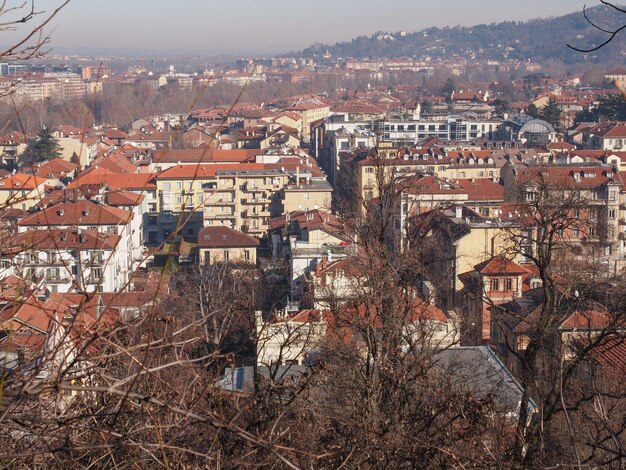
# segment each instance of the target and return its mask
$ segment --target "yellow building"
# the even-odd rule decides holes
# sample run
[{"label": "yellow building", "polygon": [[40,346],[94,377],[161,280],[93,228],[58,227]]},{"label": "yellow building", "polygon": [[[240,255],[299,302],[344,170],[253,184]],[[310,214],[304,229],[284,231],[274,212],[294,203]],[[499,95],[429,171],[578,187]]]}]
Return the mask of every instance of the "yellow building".
[{"label": "yellow building", "polygon": [[517,223],[501,219],[480,217],[465,206],[458,206],[453,209],[431,211],[420,215],[411,220],[412,227],[419,227],[418,232],[408,227],[414,237],[411,243],[421,243],[428,237],[435,244],[437,253],[446,255],[443,260],[436,252],[432,254],[438,261],[432,265],[437,267],[431,272],[431,281],[436,293],[436,306],[445,310],[458,307],[457,295],[464,286],[458,275],[473,270],[477,264],[497,256],[504,256],[509,253],[519,235],[519,227]]},{"label": "yellow building", "polygon": [[301,102],[286,109],[287,112],[292,112],[298,114],[301,119],[302,136],[303,140],[308,142],[310,139],[310,127],[313,122],[323,119],[329,116],[330,112],[330,106],[319,101],[312,101],[308,102]]},{"label": "yellow building", "polygon": [[378,181],[382,175],[385,183],[420,174],[426,174],[435,175],[444,179],[491,179],[496,181],[500,179],[500,170],[506,161],[503,156],[489,151],[459,151],[436,153],[429,149],[391,149],[379,150],[379,157],[369,157],[358,162],[356,170],[356,181],[359,192],[364,201],[374,198],[379,196],[379,185]]},{"label": "yellow building", "polygon": [[207,164],[198,166],[184,165],[176,166],[162,172],[155,179],[158,190],[161,213],[179,214],[184,213],[197,213],[205,226],[226,226],[243,232],[261,236],[267,231],[269,219],[272,211],[278,215],[280,208],[278,193],[289,181],[289,173],[271,165],[255,163],[232,165]]},{"label": "yellow building", "polygon": [[330,211],[332,198],[332,186],[324,179],[315,179],[317,180],[303,181],[301,179],[301,184],[288,184],[282,191],[283,208],[282,213],[288,213],[295,211],[307,211],[318,208]]},{"label": "yellow building", "polygon": [[219,262],[240,263],[249,263],[255,265],[257,257],[257,249],[260,243],[258,239],[227,227],[221,226],[204,227],[198,234],[198,242],[199,262],[207,264],[211,264]]},{"label": "yellow building", "polygon": [[39,202],[45,195],[45,188],[46,178],[28,174],[18,173],[0,180],[0,208],[13,208],[25,210],[29,209]]}]

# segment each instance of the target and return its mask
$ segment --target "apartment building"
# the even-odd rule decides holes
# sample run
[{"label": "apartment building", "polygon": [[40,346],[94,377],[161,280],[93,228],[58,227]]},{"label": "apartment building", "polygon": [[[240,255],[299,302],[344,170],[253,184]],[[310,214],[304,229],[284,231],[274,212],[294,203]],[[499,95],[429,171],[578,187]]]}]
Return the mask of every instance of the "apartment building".
[{"label": "apartment building", "polygon": [[505,191],[505,201],[514,204],[532,204],[541,197],[549,204],[549,197],[558,197],[565,205],[573,222],[558,234],[570,247],[571,252],[578,250],[577,256],[581,259],[592,259],[604,266],[608,275],[619,274],[626,266],[626,249],[624,245],[626,234],[623,223],[622,192],[624,187],[622,175],[611,166],[598,164],[580,165],[547,165],[519,166],[509,163],[503,169],[502,174]]},{"label": "apartment building", "polygon": [[326,118],[330,113],[330,106],[327,104],[319,100],[310,100],[308,101],[302,101],[291,106],[285,109],[286,112],[291,112],[299,115],[301,119],[302,133],[302,139],[306,142],[310,142],[310,125],[316,121]]},{"label": "apartment building", "polygon": [[447,141],[470,141],[482,138],[488,138],[500,125],[502,121],[498,119],[472,119],[460,116],[448,116],[444,119],[439,120],[431,119],[412,120],[396,119],[387,119],[374,122],[373,128],[383,141],[395,142],[404,145],[414,145],[430,137],[435,137]]},{"label": "apartment building", "polygon": [[270,217],[282,213],[279,191],[286,186],[291,175],[278,169],[270,169],[262,168],[246,170],[241,169],[223,170],[217,171],[215,179],[203,185],[204,197],[203,217],[205,226],[223,225],[261,238],[267,231]]},{"label": "apartment building", "polygon": [[508,160],[502,152],[490,151],[448,151],[444,149],[396,149],[380,149],[379,154],[390,156],[382,158],[367,157],[353,162],[354,175],[360,196],[364,202],[378,196],[377,177],[381,171],[386,180],[390,181],[402,179],[420,174],[431,174],[448,180],[483,179],[499,180],[501,168]]},{"label": "apartment building", "polygon": [[[310,200],[312,205],[325,203],[329,193],[329,187],[317,182],[326,179],[309,155],[302,155],[284,154],[264,154],[256,157],[257,163],[222,164],[208,163],[197,165],[177,165],[159,173],[155,178],[158,193],[160,217],[159,226],[163,228],[162,239],[170,235],[178,228],[181,235],[195,237],[202,226],[226,226],[242,232],[260,237],[266,234],[270,217],[282,214],[285,200],[288,205],[302,205],[298,201]],[[306,184],[312,189],[307,192],[301,188]],[[282,191],[289,183],[293,185],[286,192]]]},{"label": "apartment building", "polygon": [[75,292],[115,292],[124,288],[124,281],[128,275],[128,267],[119,247],[121,236],[110,233],[101,233],[96,230],[87,230],[75,228],[63,229],[36,229],[20,233],[3,243],[0,249],[0,278],[15,275],[36,283],[43,282],[50,291],[62,293]]},{"label": "apartment building", "polygon": [[97,231],[102,234],[118,235],[121,239],[117,244],[116,250],[119,254],[120,265],[126,267],[119,272],[119,285],[124,285],[128,280],[128,275],[135,269],[142,254],[143,248],[141,243],[142,229],[142,220],[129,211],[96,203],[86,199],[79,199],[75,200],[66,200],[30,214],[18,222],[18,232],[22,233],[43,228],[50,229],[76,229]]},{"label": "apartment building", "polygon": [[225,226],[211,226],[201,229],[198,235],[198,255],[200,263],[211,264],[218,262],[247,263],[255,265],[257,258],[257,249],[260,243],[258,239],[252,236],[243,233]]},{"label": "apartment building", "polygon": [[0,179],[0,208],[13,208],[27,210],[31,208],[38,203],[45,193],[45,184],[48,179],[30,174],[17,173],[10,176]]}]

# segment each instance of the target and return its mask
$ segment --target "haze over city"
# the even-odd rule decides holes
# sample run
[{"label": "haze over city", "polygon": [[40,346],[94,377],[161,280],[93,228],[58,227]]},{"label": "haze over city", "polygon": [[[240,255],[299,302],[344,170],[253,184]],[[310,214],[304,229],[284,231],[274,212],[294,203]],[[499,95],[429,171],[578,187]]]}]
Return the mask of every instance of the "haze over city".
[{"label": "haze over city", "polygon": [[[217,3],[212,1],[192,0],[173,2],[169,0],[110,0],[103,2],[92,0],[73,0],[50,24],[55,27],[51,47],[70,51],[75,50],[138,51],[172,53],[203,53],[274,54],[303,48],[315,42],[331,43],[349,40],[358,35],[370,35],[377,31],[414,31],[433,26],[470,25],[503,21],[519,21],[580,11],[586,2],[590,6],[600,3],[596,0],[587,2],[583,0],[529,0],[525,1],[497,0],[393,0],[389,1],[319,0],[312,2],[237,0]],[[49,11],[60,4],[60,0],[43,0],[36,9]]]}]

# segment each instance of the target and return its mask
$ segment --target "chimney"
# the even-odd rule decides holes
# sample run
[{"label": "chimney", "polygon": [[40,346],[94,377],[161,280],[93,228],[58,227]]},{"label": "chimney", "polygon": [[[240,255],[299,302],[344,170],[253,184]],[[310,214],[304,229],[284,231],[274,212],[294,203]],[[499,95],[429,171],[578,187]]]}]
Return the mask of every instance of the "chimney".
[{"label": "chimney", "polygon": [[455,209],[455,218],[460,219],[462,218],[463,208],[462,206],[456,206]]}]

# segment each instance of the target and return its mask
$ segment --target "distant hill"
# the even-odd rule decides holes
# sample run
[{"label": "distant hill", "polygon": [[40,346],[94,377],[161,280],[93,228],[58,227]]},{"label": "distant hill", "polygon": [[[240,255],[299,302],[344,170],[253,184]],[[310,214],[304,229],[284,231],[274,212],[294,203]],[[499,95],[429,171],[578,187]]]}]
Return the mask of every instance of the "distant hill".
[{"label": "distant hill", "polygon": [[[596,52],[585,55],[571,50],[565,45],[568,43],[581,48],[587,48],[605,41],[608,36],[592,27],[585,19],[581,10],[564,16],[520,22],[513,21],[465,27],[434,27],[411,33],[376,33],[369,37],[361,36],[350,41],[331,45],[317,44],[303,50],[301,54],[306,57],[320,56],[327,51],[334,57],[372,58],[450,58],[456,56],[474,59],[512,59],[538,61],[559,60],[569,64],[588,61],[598,63],[614,64],[623,62],[626,52],[626,31],[616,37],[613,42]],[[612,28],[625,16],[607,7],[599,6],[587,10],[589,17],[600,26]]]}]

